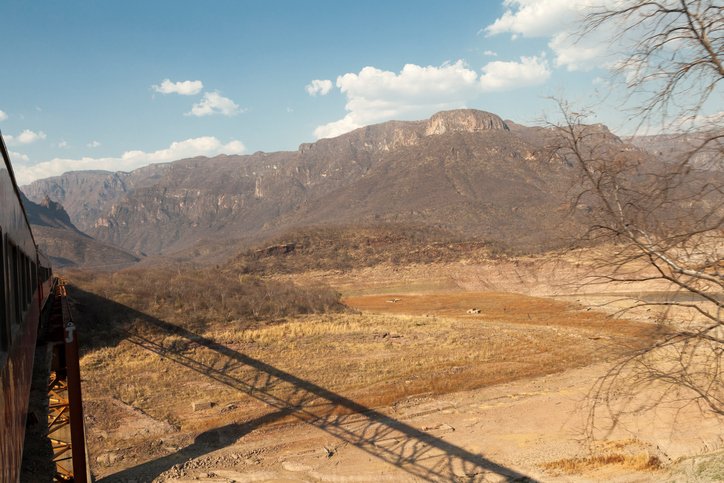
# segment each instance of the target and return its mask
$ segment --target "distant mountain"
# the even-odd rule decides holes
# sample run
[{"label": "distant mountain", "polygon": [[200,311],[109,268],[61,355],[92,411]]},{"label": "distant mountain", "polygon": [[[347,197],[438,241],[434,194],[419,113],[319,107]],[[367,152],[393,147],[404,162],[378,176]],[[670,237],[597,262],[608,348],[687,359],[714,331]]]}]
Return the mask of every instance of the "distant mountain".
[{"label": "distant mountain", "polygon": [[692,133],[651,135],[645,136],[634,136],[626,138],[628,142],[648,152],[664,162],[671,163],[677,163],[690,157],[691,164],[701,169],[716,170],[724,170],[724,135],[721,131],[717,134],[709,132],[694,132]]},{"label": "distant mountain", "polygon": [[[549,150],[552,131],[542,128],[531,128],[503,121],[498,115],[467,109],[439,113],[424,121],[393,121],[361,128],[338,137],[301,145],[296,152],[257,153],[244,156],[200,157],[144,167],[128,173],[92,171],[74,172],[34,182],[23,189],[33,201],[47,196],[65,205],[72,221],[87,234],[137,254],[193,253],[199,247],[224,245],[233,240],[258,241],[302,226],[406,224],[436,226],[448,231],[519,249],[537,249],[556,246],[581,227],[569,214],[568,193],[575,179],[573,166]],[[620,147],[623,142],[602,126],[597,127],[601,140]]]},{"label": "distant mountain", "polygon": [[30,225],[63,229],[75,232],[79,235],[91,238],[78,230],[72,223],[68,214],[64,209],[61,204],[53,201],[47,196],[37,204],[32,202],[21,192],[21,200],[25,209]]},{"label": "distant mountain", "polygon": [[118,248],[99,242],[77,229],[71,221],[69,215],[59,203],[53,201],[47,196],[39,203],[34,203],[21,193],[21,198],[35,238],[41,250],[50,257],[55,267],[93,266],[101,269],[105,268],[109,269],[127,266],[136,262],[140,259]]}]

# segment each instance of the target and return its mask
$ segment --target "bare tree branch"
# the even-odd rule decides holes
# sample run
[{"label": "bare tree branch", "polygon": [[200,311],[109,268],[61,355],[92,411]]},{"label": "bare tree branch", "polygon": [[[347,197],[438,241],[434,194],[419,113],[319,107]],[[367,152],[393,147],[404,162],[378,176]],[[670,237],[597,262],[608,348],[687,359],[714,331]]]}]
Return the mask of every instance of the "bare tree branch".
[{"label": "bare tree branch", "polygon": [[666,122],[672,114],[693,118],[697,115],[710,96],[718,89],[724,75],[722,60],[724,52],[724,7],[716,0],[669,0],[653,1],[630,0],[617,3],[615,8],[602,7],[594,10],[587,16],[582,36],[589,35],[593,32],[612,29],[614,39],[625,40],[621,59],[616,70],[623,78],[630,93],[629,99],[634,100],[643,95],[646,100],[641,103],[635,102],[635,112],[640,122],[639,126],[660,117]]},{"label": "bare tree branch", "polygon": [[[565,101],[557,101],[564,121],[553,126],[559,140],[555,153],[577,168],[579,188],[573,195],[573,211],[588,223],[583,242],[604,247],[594,261],[593,272],[581,285],[639,284],[666,295],[658,301],[634,296],[622,312],[644,307],[661,309],[662,339],[619,362],[600,380],[590,394],[595,404],[589,419],[590,430],[595,427],[595,412],[604,408],[615,423],[618,409],[612,405],[612,394],[624,387],[649,387],[648,383],[664,384],[659,401],[673,399],[698,402],[716,414],[724,415],[724,382],[721,359],[724,352],[724,204],[724,173],[721,169],[724,131],[715,129],[696,134],[697,145],[670,159],[656,159],[619,141],[596,125],[586,125],[586,114],[573,111]],[[666,118],[671,103],[679,103],[687,114],[695,117],[724,76],[721,59],[724,52],[724,8],[707,0],[663,0],[657,1],[626,1],[619,10],[599,11],[588,17],[588,32],[613,24],[618,28],[617,35],[640,35],[622,65],[629,71],[629,88],[655,93],[636,106],[643,123],[656,114]],[[696,156],[706,150],[714,155],[714,168],[703,169],[694,162]]]}]

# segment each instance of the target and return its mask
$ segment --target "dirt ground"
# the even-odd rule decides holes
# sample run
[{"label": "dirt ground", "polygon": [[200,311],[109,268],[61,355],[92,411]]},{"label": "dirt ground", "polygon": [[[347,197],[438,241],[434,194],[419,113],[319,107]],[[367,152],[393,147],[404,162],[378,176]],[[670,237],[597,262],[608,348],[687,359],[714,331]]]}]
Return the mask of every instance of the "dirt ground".
[{"label": "dirt ground", "polygon": [[[511,266],[458,266],[456,270],[388,267],[374,272],[308,274],[309,279],[330,283],[347,294],[343,302],[361,313],[306,325],[292,321],[244,335],[218,333],[195,339],[195,343],[216,351],[215,359],[203,352],[174,352],[148,338],[136,340],[133,355],[141,366],[179,379],[177,418],[161,417],[154,394],[120,392],[88,390],[86,407],[94,473],[104,481],[224,482],[241,481],[321,481],[344,482],[408,481],[719,481],[724,479],[724,421],[685,399],[669,397],[663,405],[655,401],[667,387],[653,383],[642,391],[619,390],[594,409],[589,395],[610,368],[617,349],[652,338],[651,314],[642,314],[638,322],[612,318],[590,306],[609,299],[602,293],[572,294],[551,283],[551,273],[522,270],[511,276]],[[85,364],[89,378],[100,376],[111,350],[105,349],[90,355]],[[418,361],[432,360],[441,367],[428,379],[415,379]],[[341,358],[355,361],[339,367],[334,379],[314,370]],[[189,402],[215,392],[212,406],[192,412]],[[558,299],[523,296],[519,293],[555,295]],[[202,375],[188,382],[189,368]],[[161,384],[159,374],[151,374],[152,384]],[[285,337],[295,342],[285,351]],[[486,345],[504,352],[486,352]],[[396,374],[383,374],[391,366]]]},{"label": "dirt ground", "polygon": [[[109,476],[102,481],[205,481],[209,482],[256,481],[276,482],[293,481],[373,482],[378,481],[507,481],[528,478],[540,481],[716,481],[722,470],[722,428],[720,420],[703,416],[693,408],[672,408],[642,413],[620,422],[616,428],[606,434],[605,442],[590,447],[581,439],[587,414],[586,395],[592,380],[606,370],[605,366],[598,365],[570,371],[564,374],[532,379],[476,390],[435,397],[411,398],[381,411],[388,419],[360,416],[337,424],[344,431],[332,431],[315,424],[295,423],[226,429],[202,435],[174,457],[163,459]],[[687,458],[717,449],[716,453],[699,469]],[[590,454],[617,456],[608,463],[585,462]],[[564,463],[547,470],[545,465],[562,461],[573,461],[568,474]],[[676,432],[670,429],[674,411],[678,422]],[[665,468],[645,464],[652,458]]]}]

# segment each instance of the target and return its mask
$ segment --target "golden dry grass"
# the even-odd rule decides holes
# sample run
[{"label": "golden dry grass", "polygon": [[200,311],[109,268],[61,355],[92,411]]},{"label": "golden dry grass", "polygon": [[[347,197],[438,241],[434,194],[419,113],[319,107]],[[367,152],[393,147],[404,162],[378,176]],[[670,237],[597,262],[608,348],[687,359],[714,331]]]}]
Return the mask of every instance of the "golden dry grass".
[{"label": "golden dry grass", "polygon": [[661,460],[647,448],[646,444],[634,438],[627,439],[608,440],[593,442],[588,455],[574,458],[568,458],[542,463],[541,468],[556,474],[580,474],[614,466],[624,470],[635,471],[657,471],[663,467]]},{"label": "golden dry grass", "polygon": [[[436,273],[433,281],[396,276],[389,269],[350,276],[349,290],[340,288],[339,280],[308,273],[291,277],[262,278],[225,273],[216,280],[201,280],[202,291],[195,276],[214,277],[214,270],[170,274],[171,286],[165,288],[163,275],[129,271],[104,278],[80,276],[73,280],[88,292],[78,299],[81,318],[94,325],[82,362],[85,396],[90,403],[92,453],[102,448],[138,448],[135,463],[169,452],[152,446],[159,436],[120,429],[117,423],[142,416],[166,426],[175,447],[182,447],[204,431],[258,419],[274,411],[258,394],[291,402],[298,389],[228,355],[241,354],[367,407],[387,407],[409,398],[449,393],[552,374],[606,360],[613,360],[650,344],[665,330],[656,325],[613,318],[603,313],[563,301],[510,293],[460,292],[443,282],[443,273]],[[543,468],[554,473],[574,474],[611,468],[654,472],[662,463],[644,448],[633,448],[622,442],[599,448],[587,455],[545,463]],[[260,311],[250,310],[249,300],[269,302],[279,287],[288,290],[289,300],[304,302],[300,311],[278,299]],[[319,310],[336,310],[339,295],[327,289],[319,289],[321,281],[349,294],[341,300],[350,310],[322,313],[298,313]],[[310,413],[329,411],[331,406],[319,397],[310,397],[302,406]],[[198,344],[195,335],[232,351],[226,353]],[[158,345],[167,355],[160,355],[139,344],[140,338]],[[213,401],[211,409],[193,412],[191,402]],[[153,319],[184,329],[185,335],[148,322]],[[284,424],[297,419],[294,412],[264,425]],[[118,303],[111,310],[94,292]],[[350,412],[349,407],[336,405],[334,414]],[[228,291],[223,299],[214,291],[222,285]],[[111,334],[120,326],[128,335]],[[179,363],[181,359],[193,362],[193,368]],[[480,313],[468,314],[470,308],[478,308]],[[308,292],[305,282],[317,287]],[[245,293],[232,293],[240,285]]]},{"label": "golden dry grass", "polygon": [[548,463],[542,465],[544,469],[557,473],[572,474],[580,474],[585,472],[610,466],[617,466],[622,469],[638,471],[653,471],[661,469],[662,464],[659,458],[646,452],[633,454],[611,453],[584,457],[563,459]]},{"label": "golden dry grass", "polygon": [[[511,293],[481,292],[456,292],[446,293],[411,294],[407,293],[363,296],[350,296],[343,298],[343,303],[360,310],[378,313],[390,313],[416,315],[430,315],[542,326],[574,327],[580,329],[601,330],[605,333],[640,335],[651,331],[651,326],[647,324],[638,324],[624,320],[612,318],[602,313],[583,308],[572,304],[551,299]],[[468,309],[477,309],[481,313],[469,314]]]},{"label": "golden dry grass", "polygon": [[[71,274],[70,281],[84,348],[81,364],[89,416],[90,452],[97,455],[110,448],[124,448],[130,459],[122,464],[129,465],[170,452],[158,443],[161,433],[166,445],[181,447],[205,430],[257,419],[270,412],[269,401],[292,406],[300,394],[308,396],[302,406],[308,413],[351,412],[349,406],[337,405],[262,370],[265,365],[367,407],[385,407],[414,396],[443,394],[560,372],[599,361],[613,359],[656,338],[656,327],[615,319],[559,301],[513,294],[455,292],[421,295],[376,295],[343,299],[351,309],[339,312],[338,295],[327,289],[227,273],[214,278],[214,271],[180,272],[131,270],[110,275]],[[194,411],[191,404],[199,400],[215,403],[210,409]],[[271,424],[283,424],[295,418],[293,413]],[[473,307],[480,309],[480,314],[466,314]]]},{"label": "golden dry grass", "polygon": [[589,449],[590,453],[585,456],[560,459],[544,463],[540,466],[545,470],[557,475],[564,474],[575,474],[579,475],[590,472],[615,467],[620,470],[646,472],[654,472],[662,469],[664,465],[658,456],[652,453],[644,442],[634,438],[597,441],[593,443]]},{"label": "golden dry grass", "polygon": [[[407,302],[388,303],[379,297],[348,299],[349,304],[366,310],[362,313],[317,314],[293,317],[277,323],[231,324],[224,320],[207,320],[197,334],[240,354],[262,362],[369,407],[387,406],[412,395],[442,394],[558,372],[618,356],[628,348],[635,348],[654,335],[649,327],[625,321],[613,321],[600,314],[579,311],[564,303],[510,294],[457,294],[421,297],[403,296]],[[88,399],[110,396],[189,433],[259,416],[269,409],[242,388],[220,382],[140,346],[130,337],[113,346],[98,347],[85,353],[82,363]],[[130,332],[235,381],[252,381],[266,374],[178,334],[167,333],[139,319],[130,322]],[[274,384],[262,390],[284,401],[295,388],[287,384]],[[213,409],[195,413],[191,409],[191,402],[200,400],[215,402]],[[482,313],[471,317],[460,311],[474,301]],[[367,312],[377,304],[380,313]]]}]

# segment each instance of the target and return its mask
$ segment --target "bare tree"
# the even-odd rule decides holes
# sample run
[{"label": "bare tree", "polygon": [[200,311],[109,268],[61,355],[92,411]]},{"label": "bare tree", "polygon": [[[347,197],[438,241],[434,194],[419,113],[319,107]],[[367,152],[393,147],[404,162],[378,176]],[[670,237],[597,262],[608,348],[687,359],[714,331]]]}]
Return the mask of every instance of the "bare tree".
[{"label": "bare tree", "polygon": [[[629,0],[615,3],[615,8],[597,9],[588,16],[583,36],[604,30],[628,46],[616,67],[630,93],[627,100],[642,127],[655,119],[668,129],[697,128],[694,146],[673,159],[657,159],[625,143],[616,142],[604,128],[585,124],[585,114],[573,112],[565,102],[559,102],[564,121],[555,126],[560,136],[558,154],[577,167],[582,189],[576,194],[574,206],[586,217],[588,230],[584,239],[606,247],[596,265],[596,275],[587,281],[591,284],[635,284],[652,292],[639,295],[625,310],[661,308],[661,335],[654,343],[617,364],[595,386],[592,422],[598,410],[609,407],[611,395],[623,387],[641,388],[650,382],[664,388],[659,403],[667,397],[689,402],[695,401],[717,414],[724,415],[724,374],[721,367],[724,350],[724,325],[721,318],[724,301],[724,197],[722,163],[722,120],[701,127],[702,109],[721,94],[720,82],[724,79],[724,8],[716,0]],[[714,164],[705,166],[697,162],[697,155],[707,149]]]},{"label": "bare tree", "polygon": [[724,77],[724,8],[719,0],[624,0],[614,3],[615,8],[595,7],[587,17],[581,35],[585,36],[597,31],[604,31],[610,35],[613,48],[620,51],[614,70],[621,76],[629,92],[629,100],[633,100],[632,111],[641,123],[662,121],[664,126],[674,123],[682,124],[695,120],[703,106],[720,87],[720,83]]}]

